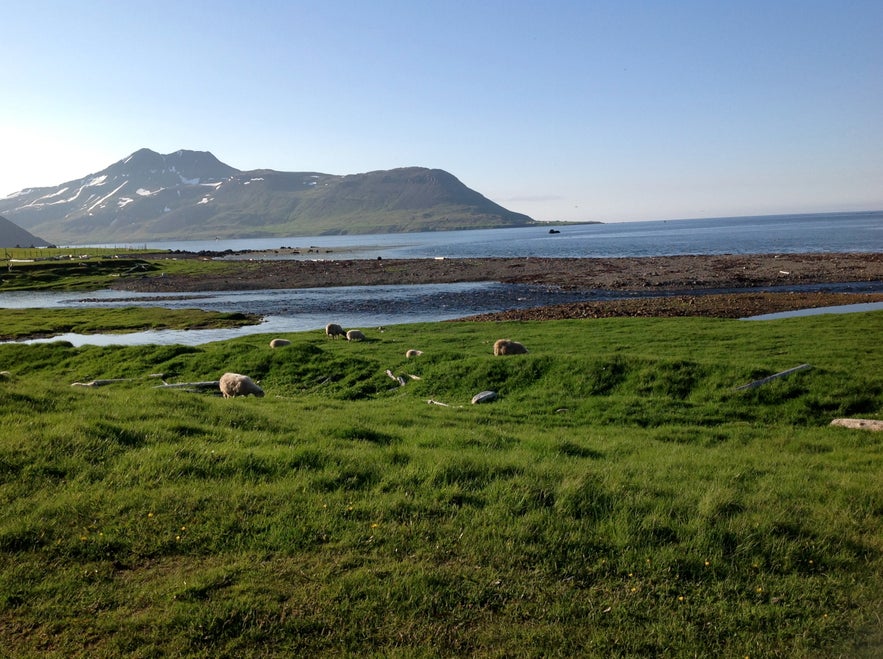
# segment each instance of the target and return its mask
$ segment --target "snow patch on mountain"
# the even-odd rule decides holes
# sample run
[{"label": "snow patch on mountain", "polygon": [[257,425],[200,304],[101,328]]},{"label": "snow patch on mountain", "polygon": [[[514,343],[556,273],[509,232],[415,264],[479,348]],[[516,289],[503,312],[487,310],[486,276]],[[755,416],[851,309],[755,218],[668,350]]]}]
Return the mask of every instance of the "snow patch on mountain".
[{"label": "snow patch on mountain", "polygon": [[53,193],[48,194],[38,198],[38,199],[34,200],[31,205],[43,205],[41,204],[37,204],[37,202],[54,198],[54,197],[58,197],[67,192],[70,189],[67,187],[63,187],[63,188]]},{"label": "snow patch on mountain", "polygon": [[65,187],[55,193],[50,194],[37,198],[26,204],[22,208],[40,208],[44,206],[49,206],[69,203],[76,200],[80,195],[85,186],[81,186],[77,190],[75,194],[71,197],[49,202],[41,203],[49,199],[60,196],[69,190],[71,188]]},{"label": "snow patch on mountain", "polygon": [[91,213],[95,207],[99,206],[105,201],[115,194],[127,184],[127,181],[125,181],[111,192],[105,196],[99,199],[87,209],[87,212]]}]

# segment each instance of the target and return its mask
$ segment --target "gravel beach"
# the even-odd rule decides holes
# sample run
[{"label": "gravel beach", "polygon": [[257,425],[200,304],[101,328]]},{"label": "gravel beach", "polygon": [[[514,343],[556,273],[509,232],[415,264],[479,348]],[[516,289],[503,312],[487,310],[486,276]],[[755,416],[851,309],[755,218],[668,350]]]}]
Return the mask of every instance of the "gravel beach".
[{"label": "gravel beach", "polygon": [[[621,316],[703,316],[735,318],[807,308],[883,301],[883,292],[826,292],[827,285],[840,284],[842,288],[883,281],[883,252],[830,254],[693,255],[664,257],[559,259],[553,258],[287,260],[258,253],[243,254],[248,258],[230,261],[222,272],[189,277],[148,275],[118,282],[116,289],[145,292],[180,292],[348,286],[399,285],[485,281],[547,285],[572,290],[620,291],[627,299],[587,302],[509,311],[472,317],[476,320],[582,318]],[[800,291],[768,292],[761,289],[780,286],[799,287]],[[210,258],[204,254],[176,254],[174,258]]]}]

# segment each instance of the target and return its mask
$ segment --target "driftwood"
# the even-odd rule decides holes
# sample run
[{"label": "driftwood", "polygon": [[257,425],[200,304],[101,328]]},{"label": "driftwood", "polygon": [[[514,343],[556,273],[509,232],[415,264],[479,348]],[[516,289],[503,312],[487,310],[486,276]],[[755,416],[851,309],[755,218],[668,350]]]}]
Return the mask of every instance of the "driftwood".
[{"label": "driftwood", "polygon": [[883,420],[867,419],[841,418],[832,420],[830,425],[835,426],[839,426],[854,429],[860,429],[874,431],[883,431]]},{"label": "driftwood", "polygon": [[434,405],[451,408],[453,409],[458,408],[463,408],[462,405],[453,406],[449,404],[439,401],[432,399],[427,400],[428,404]]},{"label": "driftwood", "polygon": [[385,373],[389,377],[399,383],[399,386],[403,386],[407,383],[403,376],[397,376],[393,374],[391,370],[387,369]]},{"label": "driftwood", "polygon": [[803,364],[798,366],[743,385],[736,387],[736,390],[744,390],[758,387],[775,379],[782,377],[801,371],[812,368],[810,364]]},{"label": "driftwood", "polygon": [[164,383],[160,385],[155,385],[155,388],[182,388],[205,389],[219,389],[219,380],[215,380],[213,381],[187,382],[185,383]]},{"label": "driftwood", "polygon": [[497,392],[489,390],[487,390],[479,393],[472,397],[471,402],[473,404],[478,404],[490,402],[496,400],[498,396]]},{"label": "driftwood", "polygon": [[[147,378],[162,378],[165,374],[151,374],[138,378],[95,379],[95,380],[83,382],[74,382],[70,386],[85,387],[89,387],[93,388],[118,383],[135,381]],[[154,385],[154,388],[170,388],[193,389],[199,390],[208,389],[219,390],[219,380],[208,381],[177,383],[172,384],[164,382],[159,385]]]},{"label": "driftwood", "polygon": [[71,384],[71,386],[90,387],[96,387],[123,382],[130,382],[136,379],[134,378],[122,378],[118,379],[98,379],[87,382],[75,382]]},{"label": "driftwood", "polygon": [[406,383],[405,376],[406,376],[413,380],[420,380],[421,377],[411,374],[407,374],[407,373],[403,376],[396,376],[389,368],[385,372],[387,376],[399,383],[399,386],[404,386]]},{"label": "driftwood", "polygon": [[123,382],[129,382],[146,378],[161,378],[165,375],[161,373],[155,373],[137,378],[127,378],[105,379],[97,379],[86,382],[75,382],[71,384],[71,386],[92,387],[96,387]]}]

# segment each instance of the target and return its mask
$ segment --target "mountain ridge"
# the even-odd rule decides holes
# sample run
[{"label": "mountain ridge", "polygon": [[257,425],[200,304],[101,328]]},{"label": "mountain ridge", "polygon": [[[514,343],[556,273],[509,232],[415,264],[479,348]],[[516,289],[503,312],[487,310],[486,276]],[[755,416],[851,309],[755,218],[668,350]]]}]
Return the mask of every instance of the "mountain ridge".
[{"label": "mountain ridge", "polygon": [[312,172],[285,172],[269,169],[242,171],[223,163],[208,151],[181,150],[165,155],[143,148],[100,171],[55,186],[25,189],[0,200],[0,213],[24,229],[59,244],[95,243],[224,238],[245,238],[447,230],[535,225],[533,218],[506,209],[469,188],[447,171],[422,167],[407,167],[345,175]]}]

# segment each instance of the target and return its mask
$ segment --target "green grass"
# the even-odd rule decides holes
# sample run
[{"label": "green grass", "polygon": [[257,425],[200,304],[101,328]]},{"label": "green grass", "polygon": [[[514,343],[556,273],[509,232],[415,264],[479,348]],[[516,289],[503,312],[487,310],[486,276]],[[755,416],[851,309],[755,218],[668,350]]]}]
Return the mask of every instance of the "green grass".
[{"label": "green grass", "polygon": [[39,337],[50,337],[70,332],[82,334],[103,333],[116,333],[168,329],[204,329],[250,325],[259,323],[260,318],[254,315],[235,312],[212,312],[195,309],[170,309],[139,307],[123,307],[106,309],[86,308],[48,309],[3,309],[3,323],[0,329],[0,340],[16,340]]},{"label": "green grass", "polygon": [[[0,440],[0,639],[12,656],[572,656],[869,657],[880,651],[879,621],[883,610],[883,441],[879,434],[829,427],[834,416],[882,416],[883,356],[878,346],[883,317],[880,312],[762,322],[697,319],[624,319],[535,323],[445,323],[388,327],[362,343],[327,340],[320,332],[290,334],[290,347],[271,351],[266,334],[201,346],[84,347],[0,344]],[[170,383],[215,379],[228,369],[260,379],[267,396],[234,400],[155,387],[147,378],[87,390],[69,384],[93,378],[135,378],[162,371]],[[530,355],[494,358],[490,346],[504,335],[526,343]],[[804,362],[813,368],[744,392],[734,387]],[[470,406],[471,395],[488,388],[500,392],[494,403]],[[385,372],[420,376],[400,388]],[[409,347],[425,351],[417,360],[403,357]]]},{"label": "green grass", "polygon": [[103,247],[73,246],[75,247],[3,247],[0,253],[0,266],[7,266],[10,260],[21,260],[44,261],[50,260],[63,261],[69,261],[74,260],[79,261],[104,258],[119,258],[123,256],[130,257],[145,253],[155,253],[156,250],[139,249],[135,248]]},{"label": "green grass", "polygon": [[228,262],[206,259],[176,258],[172,252],[162,259],[142,259],[145,250],[74,247],[70,248],[4,248],[0,260],[0,292],[19,290],[72,290],[90,291],[108,287],[122,278],[137,278],[162,274],[189,274],[224,271],[234,265]]},{"label": "green grass", "polygon": [[105,287],[117,278],[127,276],[141,276],[145,273],[158,270],[158,265],[138,259],[126,258],[113,260],[99,259],[89,259],[81,261],[43,261],[28,263],[9,263],[0,273],[0,291],[27,290],[94,290]]}]

